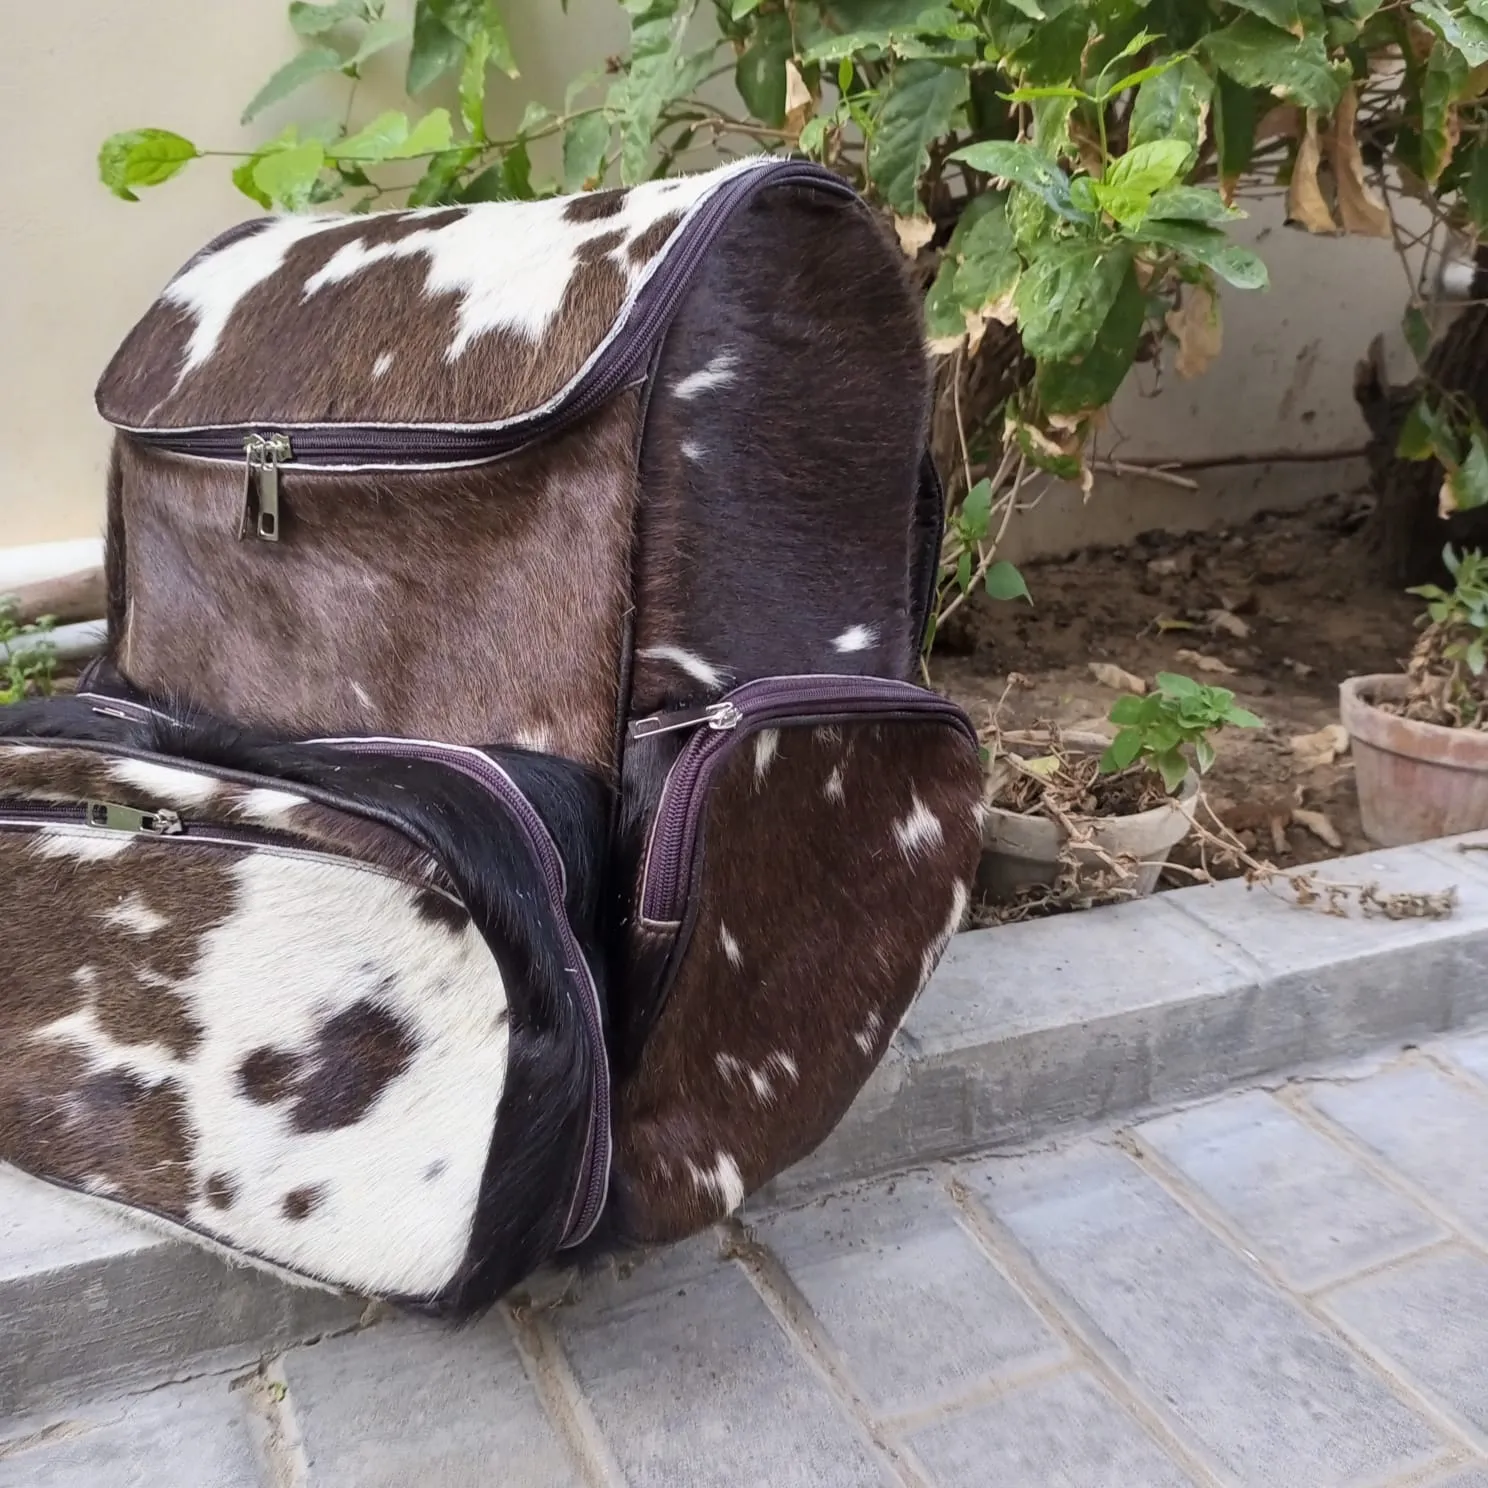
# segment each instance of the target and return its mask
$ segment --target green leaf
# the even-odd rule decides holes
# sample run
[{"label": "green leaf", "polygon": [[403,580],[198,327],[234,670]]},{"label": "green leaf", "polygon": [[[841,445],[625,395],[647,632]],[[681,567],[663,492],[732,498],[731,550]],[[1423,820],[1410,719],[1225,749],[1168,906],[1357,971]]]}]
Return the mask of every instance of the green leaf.
[{"label": "green leaf", "polygon": [[985,537],[988,529],[992,500],[992,482],[984,478],[974,484],[967,492],[962,502],[959,514],[971,539],[975,541]]},{"label": "green leaf", "polygon": [[758,8],[762,0],[732,0],[730,18],[734,21],[740,21]]},{"label": "green leaf", "polygon": [[1238,7],[1251,12],[1301,40],[1308,32],[1321,32],[1324,22],[1322,6],[1318,0],[1232,0]]},{"label": "green leaf", "polygon": [[1470,9],[1452,10],[1439,0],[1416,0],[1410,8],[1437,31],[1445,42],[1459,52],[1472,69],[1488,61],[1488,22],[1472,13]]},{"label": "green leaf", "polygon": [[300,210],[309,203],[310,196],[325,162],[325,151],[319,141],[311,140],[263,156],[254,168],[253,179],[258,188],[275,202],[291,210]]},{"label": "green leaf", "polygon": [[1023,342],[1028,353],[1041,361],[1066,360],[1092,347],[1132,265],[1132,254],[1126,246],[1075,241],[1058,244],[1035,260],[1019,280],[1015,300]]},{"label": "green leaf", "polygon": [[1189,146],[1182,141],[1164,140],[1140,144],[1110,164],[1103,179],[1092,183],[1092,191],[1101,208],[1122,223],[1138,221],[1144,216],[1154,194],[1177,178],[1190,152]]},{"label": "green leaf", "polygon": [[611,133],[610,119],[603,111],[579,115],[572,119],[565,129],[563,144],[563,178],[566,191],[576,191],[598,183],[602,176]]},{"label": "green leaf", "polygon": [[735,85],[753,117],[772,127],[778,128],[784,123],[787,86],[786,66],[794,51],[791,23],[785,12],[772,12],[760,17],[750,42],[738,59],[735,71]]},{"label": "green leaf", "polygon": [[529,152],[525,142],[519,140],[507,150],[501,162],[504,179],[512,200],[531,200],[534,194],[531,182],[531,164]]},{"label": "green leaf", "polygon": [[1475,429],[1471,435],[1467,456],[1459,466],[1448,474],[1448,483],[1458,511],[1469,511],[1488,504],[1488,454],[1481,431]]},{"label": "green leaf", "polygon": [[1006,58],[1006,69],[1024,85],[1063,85],[1082,75],[1082,57],[1089,41],[1093,8],[1081,3],[1074,3],[1035,27],[1031,36]]},{"label": "green leaf", "polygon": [[1179,699],[1201,696],[1203,691],[1202,685],[1185,675],[1166,672],[1156,674],[1155,683],[1160,694]]},{"label": "green leaf", "polygon": [[1101,757],[1100,768],[1103,773],[1114,774],[1129,767],[1141,753],[1142,741],[1141,733],[1132,727],[1119,731]]},{"label": "green leaf", "polygon": [[1185,186],[1173,186],[1158,192],[1148,207],[1146,215],[1149,219],[1211,223],[1242,219],[1246,214],[1226,205],[1218,193],[1208,189]]},{"label": "green leaf", "polygon": [[349,19],[365,19],[366,8],[362,0],[335,0],[335,3],[321,5],[306,3],[306,0],[295,0],[288,7],[289,20],[294,30],[303,36],[320,36]]},{"label": "green leaf", "polygon": [[461,70],[458,92],[461,120],[472,139],[483,140],[487,138],[484,107],[491,45],[489,33],[481,32],[466,49]]},{"label": "green leaf", "polygon": [[1189,148],[1182,169],[1187,170],[1196,158],[1203,135],[1214,84],[1201,65],[1193,57],[1185,57],[1174,66],[1142,83],[1132,107],[1129,141],[1132,146],[1159,140],[1180,140]]},{"label": "green leaf", "polygon": [[464,169],[478,158],[480,151],[474,147],[461,147],[442,152],[431,159],[423,175],[408,194],[407,205],[414,208],[448,204],[456,200],[455,185]]},{"label": "green leaf", "polygon": [[1255,253],[1232,242],[1226,233],[1218,229],[1200,224],[1149,218],[1127,234],[1137,241],[1153,243],[1177,249],[1193,261],[1210,269],[1238,289],[1258,289],[1268,287],[1269,279],[1265,266]]},{"label": "green leaf", "polygon": [[1214,98],[1214,125],[1221,183],[1228,189],[1248,170],[1254,154],[1258,113],[1255,92],[1222,74],[1217,82]]},{"label": "green leaf", "polygon": [[1407,343],[1419,364],[1424,364],[1431,345],[1431,327],[1423,311],[1417,305],[1408,307],[1403,320],[1403,330]]},{"label": "green leaf", "polygon": [[1025,599],[1032,603],[1031,596],[1021,572],[1010,561],[998,560],[989,567],[985,580],[986,593],[993,599],[1006,601]]},{"label": "green leaf", "polygon": [[1175,747],[1156,755],[1153,762],[1170,794],[1176,794],[1185,782],[1189,772],[1188,764]]},{"label": "green leaf", "polygon": [[927,323],[931,337],[952,337],[964,333],[966,312],[978,312],[1002,299],[1014,286],[1022,267],[1006,212],[1006,195],[988,190],[974,197],[963,211],[942,258],[937,278],[926,300]]},{"label": "green leaf", "polygon": [[1462,58],[1442,48],[1433,48],[1421,84],[1420,99],[1419,170],[1428,182],[1436,183],[1451,156],[1454,136],[1453,105],[1466,84],[1468,69]]},{"label": "green leaf", "polygon": [[1429,406],[1428,395],[1423,394],[1409,410],[1398,435],[1395,453],[1401,458],[1411,461],[1422,461],[1432,457],[1433,450],[1434,418]]},{"label": "green leaf", "polygon": [[1471,222],[1480,235],[1488,233],[1488,143],[1480,139],[1473,146],[1463,194],[1464,202]]},{"label": "green leaf", "polygon": [[411,32],[407,22],[400,17],[385,17],[374,22],[367,28],[356,50],[345,62],[346,67],[356,66],[389,47],[406,39]]},{"label": "green leaf", "polygon": [[1301,40],[1255,15],[1245,15],[1227,27],[1204,37],[1203,45],[1214,64],[1238,82],[1252,88],[1263,88],[1310,108],[1331,111],[1339,100],[1345,78],[1331,67],[1323,38],[1313,35]]},{"label": "green leaf", "polygon": [[231,179],[238,190],[267,211],[273,204],[272,199],[258,186],[254,177],[254,173],[263,155],[255,154],[235,167],[231,174]]},{"label": "green leaf", "polygon": [[1144,699],[1132,694],[1128,694],[1116,699],[1107,716],[1110,721],[1119,725],[1128,726],[1136,725],[1144,721]]},{"label": "green leaf", "polygon": [[972,571],[972,554],[968,551],[963,551],[958,558],[956,573],[956,581],[959,591],[963,594],[967,593],[970,588]]},{"label": "green leaf", "polygon": [[447,72],[462,63],[467,43],[444,19],[446,8],[441,0],[417,0],[414,16],[413,36],[405,82],[406,91],[411,95],[419,94]]},{"label": "green leaf", "polygon": [[343,65],[342,55],[327,47],[318,47],[302,51],[276,71],[252,99],[242,113],[240,122],[246,125],[265,109],[285,99],[314,78],[340,70]]},{"label": "green leaf", "polygon": [[1128,266],[1117,296],[1100,327],[1092,347],[1078,359],[1041,363],[1038,369],[1036,387],[1041,408],[1049,414],[1075,414],[1105,406],[1115,394],[1133,364],[1146,312],[1146,301],[1133,264]]},{"label": "green leaf", "polygon": [[879,113],[867,160],[868,176],[886,203],[903,215],[914,215],[918,206],[918,180],[928,161],[929,145],[950,132],[968,97],[967,73],[924,60],[903,63],[892,73]]},{"label": "green leaf", "polygon": [[442,152],[451,146],[453,135],[451,118],[448,109],[438,107],[422,117],[413,127],[405,141],[386,158],[392,159],[411,158],[417,156]]},{"label": "green leaf", "polygon": [[1216,762],[1216,752],[1213,745],[1205,738],[1200,737],[1194,741],[1195,760],[1200,774],[1207,774]]},{"label": "green leaf", "polygon": [[199,153],[195,145],[181,135],[165,130],[149,128],[113,134],[103,142],[98,155],[99,178],[116,196],[129,201],[139,200],[131,188],[161,184],[176,174]]},{"label": "green leaf", "polygon": [[387,111],[370,122],[361,129],[333,146],[332,152],[337,159],[376,162],[391,158],[392,152],[408,140],[410,129],[406,115],[399,111]]},{"label": "green leaf", "polygon": [[1230,706],[1224,714],[1224,722],[1229,725],[1242,728],[1251,729],[1264,727],[1263,720],[1249,710],[1235,706]]},{"label": "green leaf", "polygon": [[620,123],[622,180],[628,185],[647,179],[651,172],[652,143],[662,115],[669,104],[689,91],[697,74],[683,51],[686,31],[698,0],[626,0],[626,7],[632,16],[630,69],[611,90],[609,101]]},{"label": "green leaf", "polygon": [[1071,201],[1069,179],[1055,163],[1030,144],[1005,141],[986,141],[958,149],[949,156],[951,160],[964,161],[974,169],[995,177],[1010,180],[1032,193],[1041,201],[1067,220],[1082,223],[1090,222],[1090,215],[1077,209]]}]

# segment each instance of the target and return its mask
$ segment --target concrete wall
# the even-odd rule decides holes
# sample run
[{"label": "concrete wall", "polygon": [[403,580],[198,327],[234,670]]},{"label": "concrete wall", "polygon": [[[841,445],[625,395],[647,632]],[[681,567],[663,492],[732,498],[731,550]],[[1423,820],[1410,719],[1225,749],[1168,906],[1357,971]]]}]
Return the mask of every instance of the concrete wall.
[{"label": "concrete wall", "polygon": [[[205,147],[248,148],[305,105],[242,129],[236,122],[243,102],[295,45],[280,0],[136,0],[112,6],[81,0],[26,7],[9,0],[0,21],[0,126],[7,143],[7,205],[0,222],[0,546],[89,536],[100,529],[106,436],[91,406],[93,383],[116,344],[172,272],[205,238],[256,210],[229,185],[224,162],[199,162],[134,206],[112,199],[95,180],[96,146],[111,131],[148,124],[178,129]],[[1376,330],[1394,327],[1403,299],[1405,282],[1387,244],[1322,242],[1282,229],[1274,208],[1252,224],[1273,274],[1269,295],[1227,295],[1225,353],[1205,378],[1190,384],[1172,382],[1155,397],[1148,378],[1125,390],[1115,410],[1109,452],[1127,460],[1240,458],[1268,452],[1319,454],[1358,447],[1364,431],[1350,397],[1351,368]],[[1151,483],[1104,480],[1089,504],[1057,492],[1022,527],[1014,552],[1066,547],[1168,522],[1200,525],[1273,489],[1305,493],[1338,477],[1323,465],[1272,480],[1247,471],[1231,483],[1206,473],[1201,497]],[[570,0],[567,17],[553,0],[509,0],[506,9],[523,78],[516,83],[492,80],[501,111],[514,121],[528,97],[561,106],[565,80],[624,46],[624,17],[616,0]],[[374,66],[357,99],[357,116],[369,117],[397,97],[400,58]],[[332,83],[319,100],[328,112],[343,107],[344,88]]]}]

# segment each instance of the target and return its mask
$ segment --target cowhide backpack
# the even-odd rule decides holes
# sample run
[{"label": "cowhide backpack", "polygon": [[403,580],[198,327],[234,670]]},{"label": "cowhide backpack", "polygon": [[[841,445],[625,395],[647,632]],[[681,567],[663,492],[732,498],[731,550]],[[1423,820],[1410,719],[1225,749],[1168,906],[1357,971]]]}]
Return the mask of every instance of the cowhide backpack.
[{"label": "cowhide backpack", "polygon": [[[954,705],[913,683],[939,556],[943,498],[926,454],[928,371],[916,298],[894,243],[841,179],[800,162],[754,159],[707,174],[575,197],[358,216],[265,218],[229,231],[186,264],[121,347],[99,386],[99,408],[118,429],[109,497],[110,664],[125,696],[181,702],[279,737],[385,735],[414,750],[464,744],[554,757],[604,782],[607,814],[589,847],[604,863],[596,970],[610,991],[606,1057],[613,1075],[614,1158],[603,1234],[633,1239],[678,1238],[718,1218],[827,1135],[871,1071],[963,915],[979,849],[980,770],[974,730]],[[186,1183],[197,1204],[210,1177],[197,1162]]]}]

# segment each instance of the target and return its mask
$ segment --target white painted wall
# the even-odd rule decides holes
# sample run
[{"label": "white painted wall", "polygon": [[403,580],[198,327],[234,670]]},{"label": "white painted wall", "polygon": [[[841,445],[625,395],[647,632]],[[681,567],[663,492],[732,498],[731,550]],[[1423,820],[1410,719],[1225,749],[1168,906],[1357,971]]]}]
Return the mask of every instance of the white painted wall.
[{"label": "white painted wall", "polygon": [[[99,531],[107,437],[92,408],[93,383],[118,342],[176,267],[207,237],[256,210],[231,188],[222,162],[200,162],[135,205],[116,201],[95,180],[96,146],[112,130],[149,124],[178,129],[206,147],[246,148],[280,128],[283,118],[266,117],[246,131],[236,123],[241,105],[295,45],[280,0],[58,0],[32,7],[7,1],[0,12],[0,133],[7,141],[7,203],[0,230],[0,546],[86,537]],[[1272,267],[1273,289],[1264,295],[1227,294],[1225,355],[1195,383],[1172,382],[1157,396],[1140,374],[1115,407],[1110,452],[1131,460],[1239,457],[1274,451],[1314,453],[1358,447],[1365,434],[1350,393],[1353,364],[1376,331],[1394,328],[1404,297],[1404,278],[1386,243],[1315,240],[1282,228],[1274,206],[1252,223],[1254,239]],[[566,79],[623,48],[625,19],[616,0],[571,0],[567,17],[553,0],[510,0],[506,8],[523,77],[517,84],[493,80],[498,111],[514,123],[528,97],[560,106]],[[1085,506],[1065,492],[1024,525],[1016,547],[1032,551],[1106,538],[1172,504],[1173,492],[1144,489],[1130,500],[1108,479]],[[389,57],[360,90],[356,115],[368,118],[398,95],[398,60]],[[1212,481],[1203,501],[1181,501],[1173,520],[1204,525],[1228,498]],[[344,94],[336,84],[323,89],[326,110],[339,109]]]}]

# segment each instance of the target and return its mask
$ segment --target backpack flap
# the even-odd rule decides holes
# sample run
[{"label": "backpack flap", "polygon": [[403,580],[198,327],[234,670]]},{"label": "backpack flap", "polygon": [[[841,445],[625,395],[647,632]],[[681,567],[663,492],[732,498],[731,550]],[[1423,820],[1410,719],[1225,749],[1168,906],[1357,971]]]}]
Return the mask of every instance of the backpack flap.
[{"label": "backpack flap", "polygon": [[[110,504],[111,636],[117,662],[132,681],[151,693],[178,692],[217,713],[294,732],[382,730],[472,743],[509,739],[608,769],[613,761],[629,584],[643,385],[656,348],[710,246],[742,206],[763,190],[795,184],[840,200],[853,195],[837,177],[805,163],[755,158],[713,172],[576,197],[351,216],[266,217],[231,230],[189,261],[123,343],[98,385],[98,409],[118,430]],[[488,687],[469,688],[466,657],[482,668]]]},{"label": "backpack flap", "polygon": [[603,1002],[590,968],[603,797],[598,782],[562,762],[365,738],[313,746],[269,744],[217,727],[98,713],[80,700],[0,709],[0,864],[11,967],[0,990],[0,1162],[179,1227],[190,1238],[306,1280],[462,1317],[595,1228],[605,1198],[610,1146]]}]

